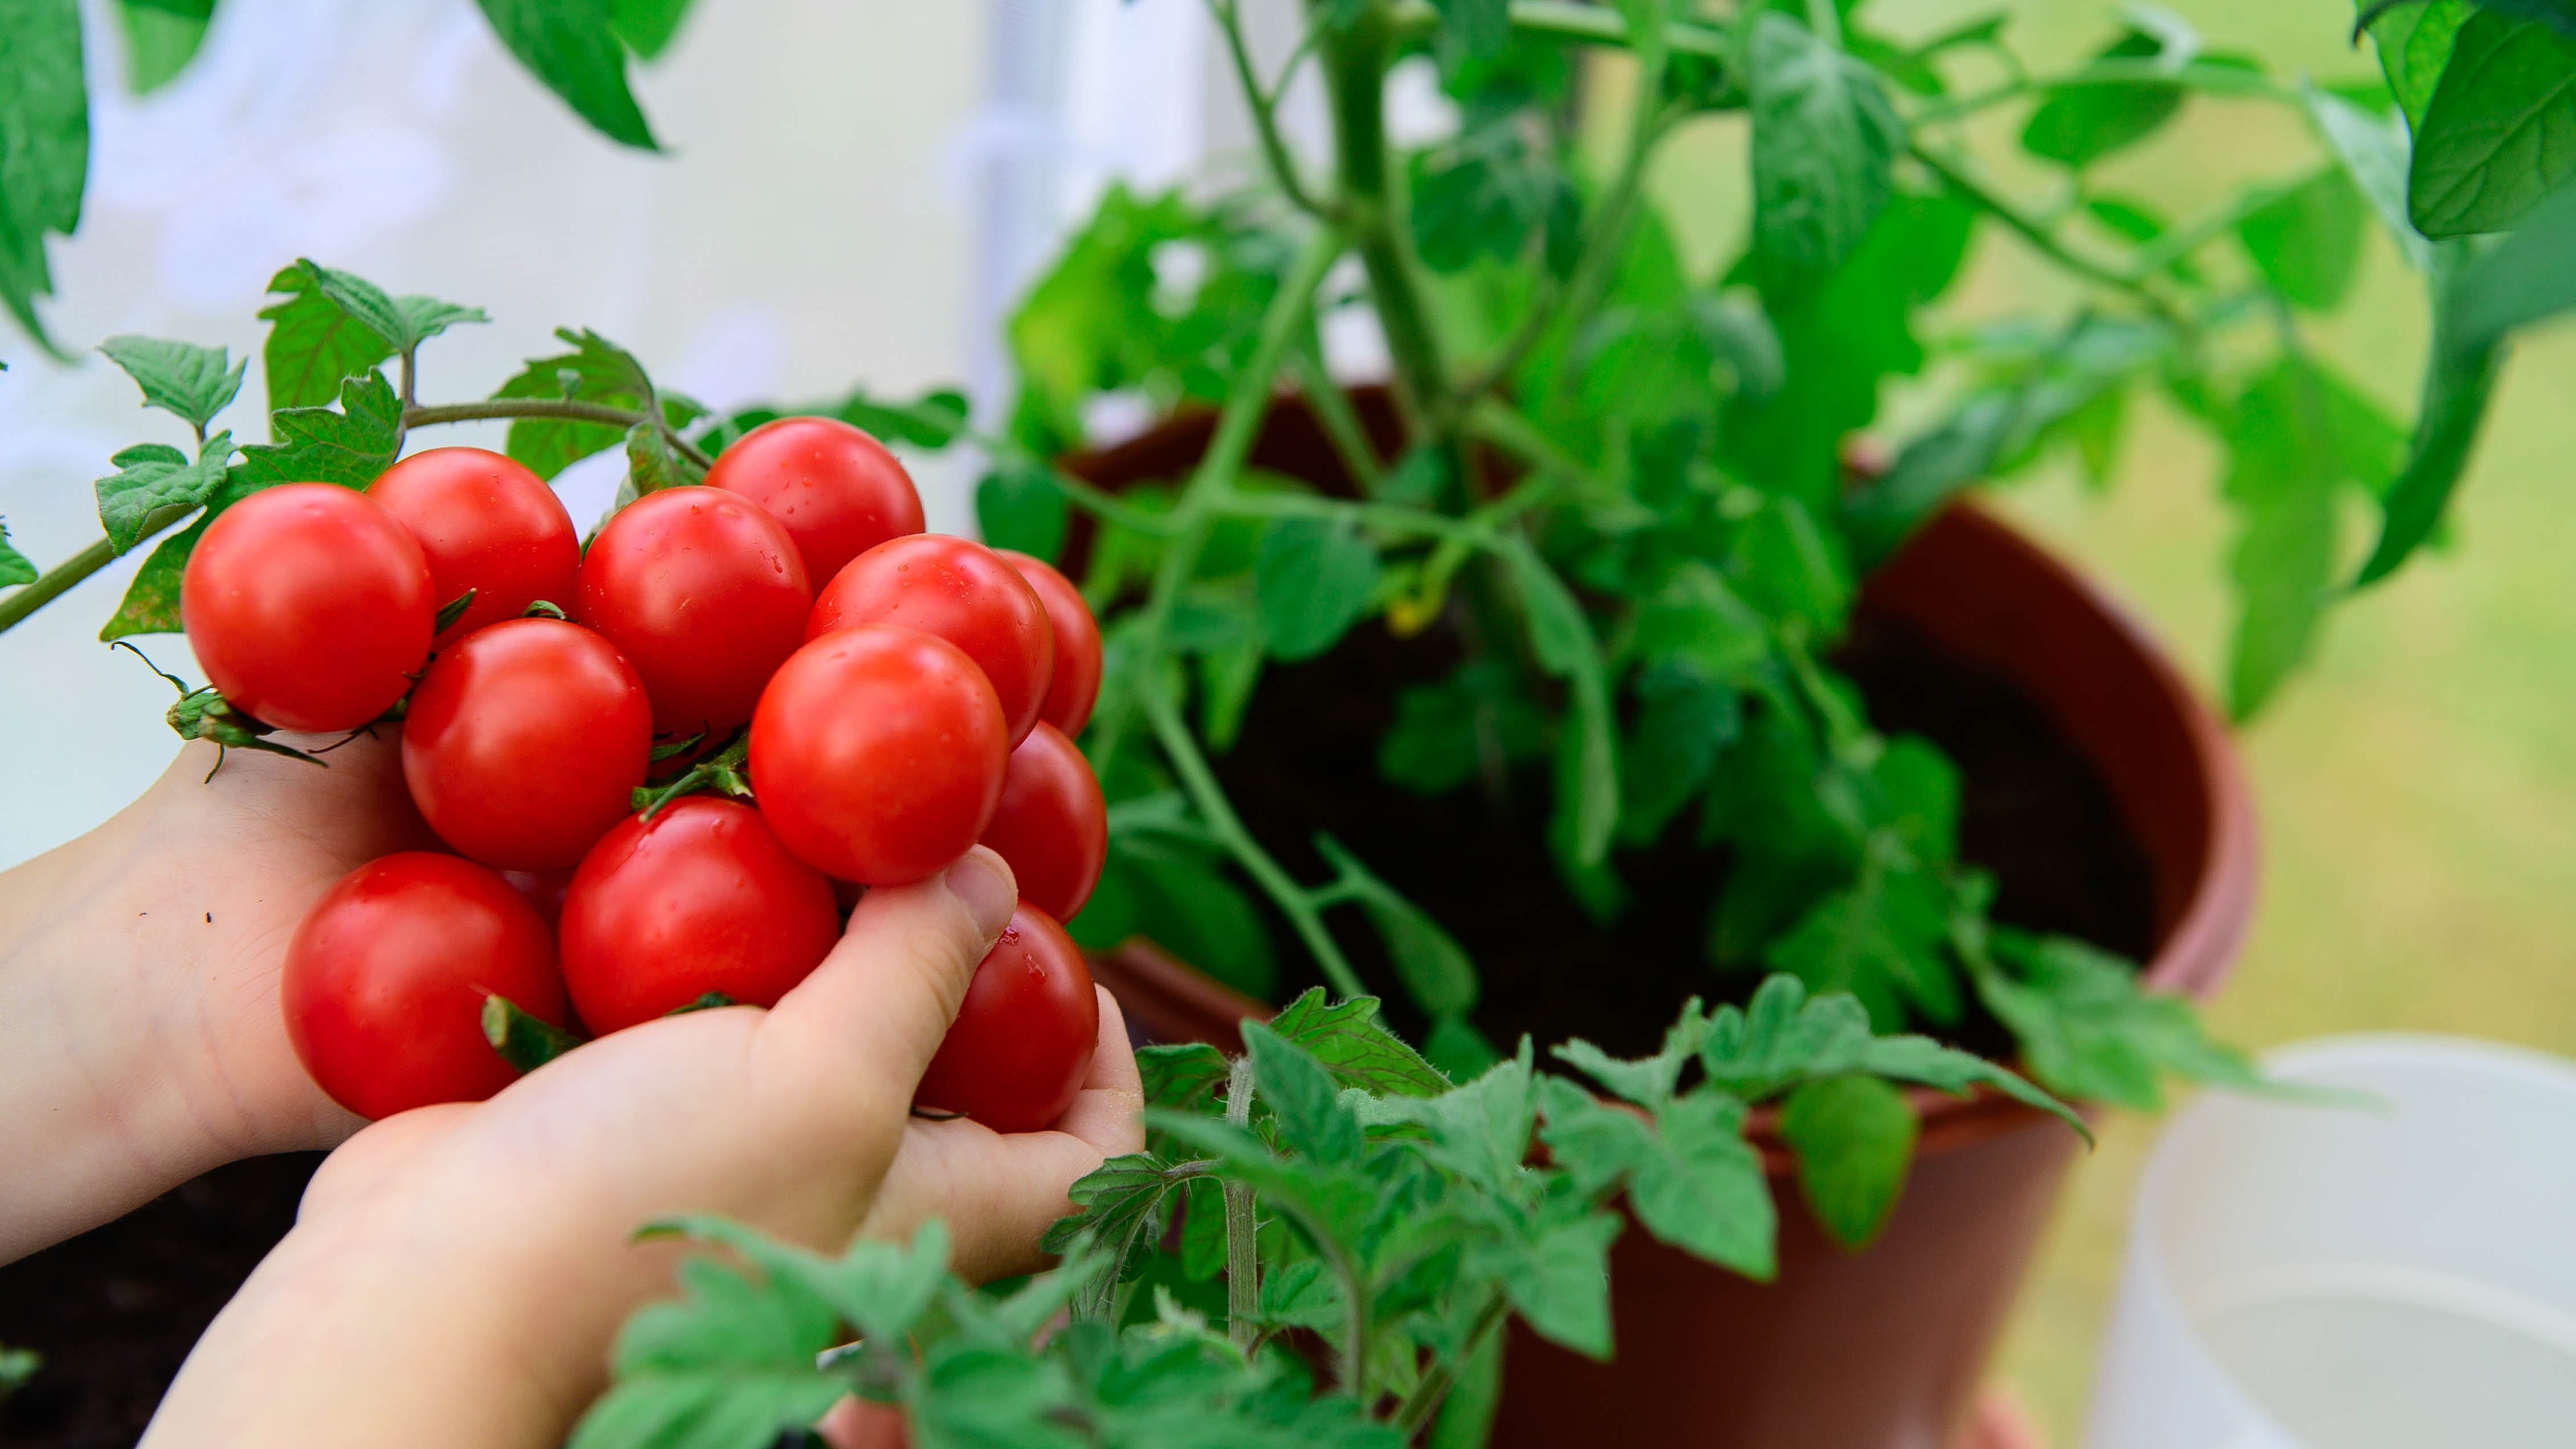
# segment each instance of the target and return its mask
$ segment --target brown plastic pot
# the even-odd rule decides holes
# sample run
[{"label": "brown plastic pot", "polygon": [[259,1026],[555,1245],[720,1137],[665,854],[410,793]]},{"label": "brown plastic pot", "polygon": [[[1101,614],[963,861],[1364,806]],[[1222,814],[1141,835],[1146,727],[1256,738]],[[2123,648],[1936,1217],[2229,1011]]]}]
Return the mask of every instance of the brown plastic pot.
[{"label": "brown plastic pot", "polygon": [[[1978,1381],[2078,1142],[2062,1125],[1992,1092],[1964,1099],[1915,1090],[1922,1131],[1911,1177],[1881,1239],[1859,1254],[1833,1247],[1803,1205],[1772,1112],[1756,1113],[1751,1136],[1764,1153],[1780,1218],[1778,1279],[1757,1285],[1629,1231],[1612,1250],[1616,1360],[1599,1365],[1515,1331],[1493,1443],[1504,1447],[1601,1443],[1722,1446],[1726,1449],[1936,1449],[1966,1432]],[[2256,881],[2255,821],[2241,770],[2224,730],[2139,626],[2077,575],[1988,513],[1957,505],[1925,527],[1867,582],[1860,607],[1905,623],[1956,658],[2008,677],[2097,769],[2152,871],[2158,947],[2145,972],[2151,988],[2205,999],[2231,970],[2249,920]],[[1138,940],[1094,958],[1094,970],[1143,1033],[1239,1048],[1239,1021],[1273,1011]],[[1208,420],[1182,417],[1121,449],[1079,461],[1082,471],[1105,486],[1178,474],[1206,443]],[[1339,478],[1303,410],[1282,409],[1255,448],[1255,462],[1325,482]],[[1388,421],[1372,406],[1373,432]]]}]

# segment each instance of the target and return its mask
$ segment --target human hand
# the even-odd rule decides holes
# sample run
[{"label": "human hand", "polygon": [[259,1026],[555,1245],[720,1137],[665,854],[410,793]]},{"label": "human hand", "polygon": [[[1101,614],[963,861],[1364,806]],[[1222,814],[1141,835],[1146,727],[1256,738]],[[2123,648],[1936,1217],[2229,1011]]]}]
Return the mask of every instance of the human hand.
[{"label": "human hand", "polygon": [[960,1272],[985,1277],[1035,1267],[1037,1235],[1065,1210],[1069,1184],[1105,1157],[1141,1146],[1137,1076],[1115,1005],[1104,994],[1100,1046],[1085,1090],[1054,1131],[1003,1137],[970,1122],[910,1119],[910,1097],[1016,897],[1007,866],[980,847],[938,880],[868,893],[829,959],[771,1010],[737,1007],[664,1019],[606,1037],[541,1068],[486,1103],[423,1108],[376,1123],[347,1143],[318,1173],[296,1227],[199,1343],[147,1436],[147,1443],[558,1444],[604,1383],[608,1345],[628,1311],[667,1287],[676,1247],[628,1241],[644,1221],[684,1213],[724,1214],[817,1250],[838,1251],[858,1231],[901,1233],[932,1214],[950,1223]]},{"label": "human hand", "polygon": [[[392,851],[437,847],[403,787],[397,727],[332,750],[328,767],[236,749],[209,780],[217,749],[204,741],[187,744],[156,783],[117,816],[81,838],[0,875],[0,1263],[107,1220],[201,1172],[242,1157],[336,1144],[363,1124],[314,1086],[288,1045],[276,991],[287,941],[309,906],[347,870]],[[287,737],[308,750],[330,739]]]}]

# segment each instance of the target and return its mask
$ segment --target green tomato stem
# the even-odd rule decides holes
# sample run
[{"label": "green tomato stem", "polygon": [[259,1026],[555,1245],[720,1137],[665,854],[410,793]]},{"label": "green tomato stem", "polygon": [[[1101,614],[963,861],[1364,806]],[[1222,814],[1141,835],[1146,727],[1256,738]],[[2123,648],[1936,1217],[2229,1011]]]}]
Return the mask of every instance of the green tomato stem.
[{"label": "green tomato stem", "polygon": [[712,460],[688,441],[664,419],[647,412],[567,399],[525,398],[500,398],[468,403],[405,408],[401,420],[404,429],[469,421],[528,418],[548,418],[597,423],[626,429],[647,421],[655,424],[676,451],[702,470],[712,467]]},{"label": "green tomato stem", "polygon": [[[1225,1208],[1229,1341],[1249,1355],[1258,1340],[1259,1272],[1253,1189],[1248,1185],[1228,1180],[1220,1184]],[[1248,1056],[1233,1062],[1227,1090],[1226,1121],[1237,1128],[1248,1128],[1254,1089],[1252,1064]]]},{"label": "green tomato stem", "polygon": [[0,632],[6,631],[116,558],[118,554],[109,539],[101,538],[0,601]]}]

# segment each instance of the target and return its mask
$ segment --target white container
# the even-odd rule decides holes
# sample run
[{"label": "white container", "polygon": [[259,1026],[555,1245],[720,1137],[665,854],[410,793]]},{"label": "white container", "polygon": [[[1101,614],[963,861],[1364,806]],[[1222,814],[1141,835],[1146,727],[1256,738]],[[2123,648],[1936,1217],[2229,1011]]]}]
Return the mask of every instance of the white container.
[{"label": "white container", "polygon": [[2374,1106],[2311,1106],[2211,1093],[2182,1113],[2156,1149],[2145,1180],[2092,1407],[2088,1449],[2565,1449],[2576,1444],[2576,1064],[2526,1050],[2433,1036],[2363,1035],[2311,1042],[2269,1055],[2265,1069],[2286,1082],[2371,1094]]}]

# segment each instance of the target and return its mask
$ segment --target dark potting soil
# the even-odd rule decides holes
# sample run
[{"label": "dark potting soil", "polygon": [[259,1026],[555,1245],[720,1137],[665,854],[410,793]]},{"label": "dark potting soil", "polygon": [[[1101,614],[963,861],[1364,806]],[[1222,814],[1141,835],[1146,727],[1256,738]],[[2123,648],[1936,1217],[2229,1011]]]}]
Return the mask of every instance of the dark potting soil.
[{"label": "dark potting soil", "polygon": [[[1370,623],[1325,658],[1267,672],[1236,744],[1215,766],[1250,830],[1306,880],[1330,875],[1309,843],[1318,830],[1332,835],[1451,930],[1477,964],[1483,987],[1475,1022],[1505,1050],[1525,1032],[1542,1045],[1580,1036],[1622,1055],[1653,1051],[1685,998],[1740,999],[1756,982],[1753,973],[1718,974],[1701,949],[1727,855],[1696,847],[1686,826],[1672,827],[1660,847],[1613,858],[1633,901],[1613,927],[1601,929],[1564,890],[1541,835],[1549,802],[1543,773],[1516,779],[1514,796],[1496,801],[1474,786],[1427,800],[1382,783],[1375,753],[1401,687],[1440,677],[1455,661],[1454,646],[1434,634],[1401,643]],[[1905,625],[1863,613],[1834,662],[1862,688],[1873,724],[1886,733],[1919,733],[1943,749],[1963,770],[1961,856],[1997,874],[1996,920],[2072,936],[2142,961],[2154,947],[2152,875],[2100,776],[2009,679],[1949,657]],[[1348,910],[1333,912],[1333,931],[1367,981],[1394,980],[1373,932]],[[2009,1056],[2010,1040],[1997,1023],[1978,1017],[1945,1036],[1984,1055]],[[1307,954],[1283,936],[1283,1001],[1314,980]],[[1391,991],[1387,1007],[1398,1029],[1417,1031],[1421,1020]]]},{"label": "dark potting soil", "polygon": [[210,1172],[102,1227],[0,1268],[0,1346],[35,1350],[45,1360],[32,1380],[0,1404],[0,1446],[17,1449],[122,1449],[137,1442],[159,1400],[197,1338],[261,1259],[292,1225],[299,1198],[323,1154],[299,1153],[243,1161]]}]

